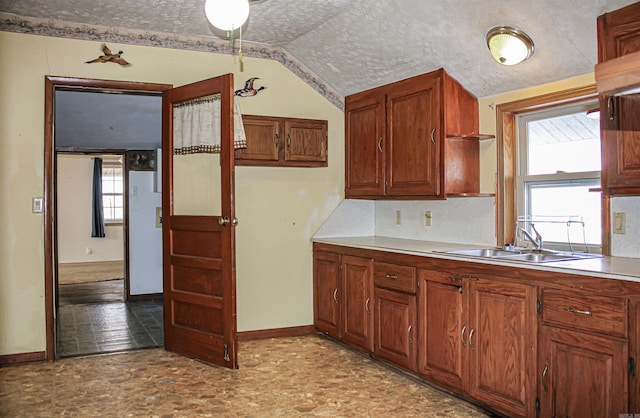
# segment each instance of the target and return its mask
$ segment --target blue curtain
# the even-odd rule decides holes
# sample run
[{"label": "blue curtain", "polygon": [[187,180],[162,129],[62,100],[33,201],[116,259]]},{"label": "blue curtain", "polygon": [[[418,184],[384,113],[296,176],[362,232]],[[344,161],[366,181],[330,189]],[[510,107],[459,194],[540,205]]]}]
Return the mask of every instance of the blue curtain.
[{"label": "blue curtain", "polygon": [[98,237],[102,238],[105,236],[102,190],[102,158],[94,158],[93,177],[92,208],[92,237]]}]

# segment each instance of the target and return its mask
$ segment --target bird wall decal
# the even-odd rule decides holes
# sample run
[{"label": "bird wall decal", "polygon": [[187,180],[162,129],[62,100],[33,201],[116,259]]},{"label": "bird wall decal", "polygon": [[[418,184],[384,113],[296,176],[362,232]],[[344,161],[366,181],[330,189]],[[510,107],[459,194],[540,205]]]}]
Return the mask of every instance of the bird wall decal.
[{"label": "bird wall decal", "polygon": [[93,63],[101,63],[112,62],[120,65],[123,67],[128,67],[133,65],[131,64],[121,57],[124,51],[118,51],[118,53],[112,53],[110,49],[103,43],[101,47],[104,55],[100,55],[98,58],[84,62],[88,64]]},{"label": "bird wall decal", "polygon": [[258,89],[254,88],[254,84],[255,80],[259,80],[259,77],[253,77],[246,80],[244,88],[235,91],[235,96],[243,97],[247,97],[254,96],[260,91],[266,89],[265,85],[258,88]]}]

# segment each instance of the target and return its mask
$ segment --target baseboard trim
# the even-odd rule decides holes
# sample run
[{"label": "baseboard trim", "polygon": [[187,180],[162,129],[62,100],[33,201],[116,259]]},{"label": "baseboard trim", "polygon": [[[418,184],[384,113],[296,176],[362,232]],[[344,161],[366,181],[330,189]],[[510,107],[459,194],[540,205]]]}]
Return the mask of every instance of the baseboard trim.
[{"label": "baseboard trim", "polygon": [[26,363],[43,362],[46,360],[46,354],[43,350],[39,352],[23,353],[8,355],[0,355],[0,367],[24,364]]},{"label": "baseboard trim", "polygon": [[128,301],[132,301],[144,300],[159,299],[163,299],[163,293],[152,293],[150,294],[129,295]]},{"label": "baseboard trim", "polygon": [[315,334],[319,331],[312,325],[307,326],[303,326],[273,329],[237,332],[237,337],[239,342],[244,342],[265,339],[273,338],[290,337],[303,336]]}]

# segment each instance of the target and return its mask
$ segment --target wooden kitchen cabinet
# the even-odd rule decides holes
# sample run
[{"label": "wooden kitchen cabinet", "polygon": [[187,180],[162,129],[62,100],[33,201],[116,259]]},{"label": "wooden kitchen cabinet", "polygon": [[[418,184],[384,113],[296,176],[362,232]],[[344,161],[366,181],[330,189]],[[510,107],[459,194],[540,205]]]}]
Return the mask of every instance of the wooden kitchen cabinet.
[{"label": "wooden kitchen cabinet", "polygon": [[467,349],[467,344],[463,337],[469,328],[468,315],[468,308],[465,297],[468,293],[468,285],[463,286],[463,279],[452,274],[437,271],[419,270],[418,275],[419,290],[418,295],[418,330],[420,345],[418,356],[418,373],[431,381],[456,391],[466,392],[468,384],[467,374],[468,370]]},{"label": "wooden kitchen cabinet", "polygon": [[[640,195],[640,93],[616,96],[608,95],[600,95],[602,154],[602,185],[603,193],[607,195]],[[600,63],[640,51],[640,2],[600,16],[597,21],[598,37],[598,62]]]},{"label": "wooden kitchen cabinet", "polygon": [[343,317],[343,340],[349,344],[368,352],[372,352],[374,340],[373,305],[373,260],[366,258],[343,255],[342,260],[342,291],[344,296]]},{"label": "wooden kitchen cabinet", "polygon": [[319,120],[266,116],[242,115],[243,123],[247,140],[247,148],[236,150],[235,159],[237,165],[299,167],[327,167],[328,125],[327,120]]},{"label": "wooden kitchen cabinet", "polygon": [[469,393],[471,397],[510,416],[536,416],[535,401],[535,384],[537,328],[536,305],[536,287],[502,280],[478,278],[470,281],[469,308],[469,327],[465,336],[469,359]]},{"label": "wooden kitchen cabinet", "polygon": [[314,252],[314,325],[320,331],[332,337],[346,342],[352,346],[368,352],[373,352],[373,296],[372,259],[337,254],[330,252]]},{"label": "wooden kitchen cabinet", "polygon": [[555,289],[544,289],[542,295],[542,326],[538,366],[540,417],[616,417],[629,411],[628,396],[628,322],[628,303],[626,299],[576,293],[571,294]]},{"label": "wooden kitchen cabinet", "polygon": [[345,194],[347,198],[387,199],[440,198],[455,194],[479,194],[479,138],[486,137],[478,134],[478,100],[441,69],[432,72],[345,97]]},{"label": "wooden kitchen cabinet", "polygon": [[328,335],[338,339],[342,339],[342,304],[340,303],[342,284],[342,278],[340,270],[341,262],[341,258],[340,254],[329,252],[314,252],[313,257],[313,276],[314,298],[314,325],[320,331]]},{"label": "wooden kitchen cabinet", "polygon": [[375,291],[375,346],[374,355],[379,358],[387,360],[398,366],[411,371],[415,371],[417,349],[416,326],[416,296],[376,287]]}]

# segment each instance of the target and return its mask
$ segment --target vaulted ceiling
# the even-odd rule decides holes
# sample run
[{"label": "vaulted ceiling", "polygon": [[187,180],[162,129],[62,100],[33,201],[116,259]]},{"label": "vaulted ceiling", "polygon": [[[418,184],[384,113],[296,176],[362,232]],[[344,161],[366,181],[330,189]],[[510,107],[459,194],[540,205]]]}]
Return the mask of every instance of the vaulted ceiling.
[{"label": "vaulted ceiling", "polygon": [[[604,13],[631,4],[633,0],[403,0],[255,0],[251,4],[250,18],[244,27],[243,37],[246,41],[280,47],[307,67],[340,95],[346,95],[443,67],[476,96],[482,97],[593,72],[597,60],[596,17]],[[215,37],[224,36],[207,22],[204,12],[204,0],[120,0],[113,2],[93,0],[0,0],[0,12],[22,16],[145,31]],[[486,46],[485,36],[488,30],[497,25],[513,25],[527,32],[535,42],[535,53],[527,62],[511,67],[501,66],[492,60]]]}]

